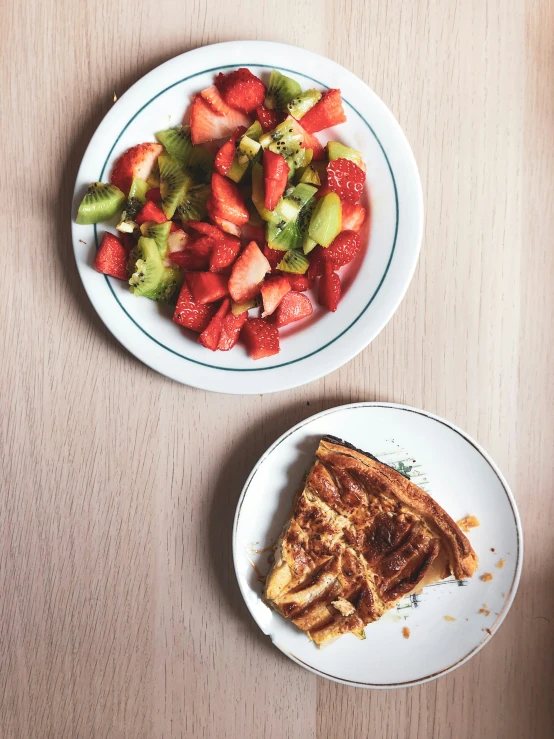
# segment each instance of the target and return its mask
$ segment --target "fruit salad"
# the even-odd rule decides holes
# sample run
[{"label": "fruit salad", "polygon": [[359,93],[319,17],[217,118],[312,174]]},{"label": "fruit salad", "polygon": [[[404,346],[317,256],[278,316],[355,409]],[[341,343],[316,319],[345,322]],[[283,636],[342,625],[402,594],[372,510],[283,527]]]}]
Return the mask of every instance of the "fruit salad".
[{"label": "fruit salad", "polygon": [[245,67],[226,74],[218,74],[213,84],[192,97],[189,123],[155,133],[156,142],[139,143],[120,156],[113,168],[109,183],[92,182],[78,209],[77,224],[93,224],[117,218],[117,236],[106,230],[93,263],[96,271],[128,282],[132,294],[174,305],[173,321],[198,335],[196,340],[211,351],[230,351],[240,339],[253,360],[271,356],[280,352],[280,328],[306,319],[314,311],[311,298],[328,311],[337,311],[341,297],[340,270],[358,255],[363,245],[359,233],[368,215],[360,202],[367,172],[361,153],[338,141],[319,142],[316,133],[346,122],[340,90],[303,90],[297,82],[273,69],[266,84]]}]

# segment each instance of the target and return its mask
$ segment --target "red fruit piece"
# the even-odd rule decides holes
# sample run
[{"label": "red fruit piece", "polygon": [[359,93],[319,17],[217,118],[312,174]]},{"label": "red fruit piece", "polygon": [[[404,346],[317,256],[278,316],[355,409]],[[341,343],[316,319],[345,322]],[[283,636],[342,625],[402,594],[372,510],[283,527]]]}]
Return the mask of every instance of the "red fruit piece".
[{"label": "red fruit piece", "polygon": [[115,277],[124,280],[128,280],[127,266],[128,252],[118,237],[106,231],[103,237],[101,244],[96,254],[94,261],[94,269],[101,273]]},{"label": "red fruit piece", "polygon": [[340,279],[337,273],[333,271],[332,264],[326,264],[324,272],[319,281],[319,288],[318,303],[332,312],[336,311],[340,300],[341,292],[341,286]]},{"label": "red fruit piece", "polygon": [[308,132],[313,133],[337,125],[346,121],[346,117],[343,109],[340,89],[330,89],[315,106],[308,111],[302,118],[302,125]]},{"label": "red fruit piece", "polygon": [[216,86],[211,86],[195,97],[191,109],[190,123],[191,127],[191,141],[195,145],[230,136],[238,126],[248,127],[250,121],[243,113],[228,106],[218,92]]},{"label": "red fruit piece", "polygon": [[264,190],[265,188],[264,203],[266,209],[273,211],[284,191],[287,184],[290,168],[284,157],[271,151],[267,148],[263,154]]},{"label": "red fruit piece", "polygon": [[213,202],[212,207],[214,217],[240,227],[249,220],[249,215],[243,199],[236,184],[214,171],[211,182],[212,188],[212,198]]},{"label": "red fruit piece", "polygon": [[217,350],[223,326],[224,319],[229,311],[230,306],[230,302],[229,298],[226,298],[221,305],[211,320],[209,324],[200,335],[197,341],[207,348],[213,351]]},{"label": "red fruit piece", "polygon": [[134,177],[140,178],[145,180],[149,177],[158,157],[162,153],[163,148],[160,144],[148,142],[132,147],[120,156],[113,168],[110,181],[126,194],[128,194]]},{"label": "red fruit piece", "polygon": [[264,133],[273,129],[287,117],[278,111],[268,109],[261,105],[256,108],[256,117],[260,124]]},{"label": "red fruit piece", "polygon": [[222,73],[218,74],[215,81],[216,86],[226,103],[233,108],[238,109],[246,113],[250,113],[263,103],[264,98],[265,100],[266,89],[264,84],[246,68],[240,68],[225,75]]},{"label": "red fruit piece", "polygon": [[266,273],[270,271],[271,267],[267,259],[261,251],[256,242],[252,241],[247,245],[242,253],[238,258],[233,267],[229,281],[229,292],[233,300],[238,303],[242,303],[255,297],[260,292],[260,284],[263,280]]},{"label": "red fruit piece", "polygon": [[272,271],[276,270],[278,264],[282,261],[283,257],[283,252],[279,250],[275,250],[270,248],[266,243],[263,249],[263,253],[270,265]]},{"label": "red fruit piece", "polygon": [[284,277],[277,276],[266,279],[260,286],[260,290],[262,295],[263,307],[262,317],[265,317],[273,313],[287,293],[291,291],[291,286],[288,280]]},{"label": "red fruit piece", "polygon": [[323,274],[324,263],[323,254],[323,248],[318,245],[310,252],[309,256],[310,264],[306,273],[306,277],[313,283],[315,279]]},{"label": "red fruit piece", "polygon": [[138,225],[140,225],[148,221],[154,221],[157,223],[164,223],[168,220],[162,210],[153,202],[147,201],[141,210],[137,215],[135,220]]},{"label": "red fruit piece", "polygon": [[248,312],[246,311],[236,316],[229,312],[224,318],[220,337],[217,348],[222,351],[229,351],[237,342],[242,328],[248,317]]},{"label": "red fruit piece", "polygon": [[252,359],[259,359],[271,356],[280,352],[279,339],[279,335],[276,328],[260,318],[253,318],[246,321],[241,332],[241,336]]},{"label": "red fruit piece", "polygon": [[333,269],[337,269],[351,262],[357,255],[360,252],[362,244],[360,236],[355,231],[343,231],[336,237],[329,247],[325,249],[323,254],[324,260],[332,265]]},{"label": "red fruit piece", "polygon": [[353,204],[345,200],[342,204],[342,231],[353,231],[358,232],[362,227],[366,218],[366,209],[362,206],[358,204]]},{"label": "red fruit piece", "polygon": [[240,251],[241,246],[239,241],[236,237],[228,236],[227,237],[214,243],[214,248],[211,255],[209,268],[211,272],[219,273],[230,272],[230,268],[235,261]]},{"label": "red fruit piece", "polygon": [[342,200],[351,203],[357,203],[361,195],[365,181],[366,173],[352,161],[344,158],[340,158],[330,162],[327,166],[327,186],[330,192],[336,192]]},{"label": "red fruit piece", "polygon": [[229,279],[225,276],[208,272],[187,272],[186,279],[192,294],[195,301],[201,304],[205,304],[214,302],[228,295],[229,293],[227,284]]},{"label": "red fruit piece", "polygon": [[241,227],[241,239],[245,245],[246,244],[253,240],[257,242],[261,247],[265,242],[265,234],[266,228],[262,225],[254,225],[247,223]]},{"label": "red fruit piece", "polygon": [[126,233],[120,233],[119,238],[128,256],[136,244],[136,242],[132,234]]},{"label": "red fruit piece", "polygon": [[230,168],[235,155],[235,150],[236,139],[246,131],[246,127],[240,126],[235,131],[231,137],[218,151],[214,161],[214,167],[215,171],[223,176],[226,175]]},{"label": "red fruit piece", "polygon": [[171,221],[170,229],[170,233],[174,233],[180,230],[180,227],[173,221]]},{"label": "red fruit piece", "polygon": [[288,281],[291,287],[291,290],[299,292],[303,292],[313,287],[314,280],[309,278],[306,273],[305,275],[297,274],[288,273],[283,275]]},{"label": "red fruit piece", "polygon": [[151,201],[157,203],[161,202],[161,193],[160,188],[152,188],[146,192],[145,197],[147,201]]},{"label": "red fruit piece", "polygon": [[186,225],[192,228],[196,231],[200,233],[211,237],[216,240],[220,240],[225,238],[225,235],[218,227],[211,224],[199,221],[192,221],[188,221]]},{"label": "red fruit piece", "polygon": [[276,327],[281,327],[311,315],[313,311],[312,305],[308,297],[300,292],[291,291],[283,298],[274,315],[274,323]]},{"label": "red fruit piece", "polygon": [[202,237],[187,245],[185,249],[169,255],[170,260],[178,266],[187,270],[200,270],[207,269],[210,263],[211,256],[215,245],[215,240],[209,237]]},{"label": "red fruit piece", "polygon": [[199,333],[205,330],[216,311],[216,305],[201,305],[195,301],[186,282],[185,282],[181,288],[173,318],[173,321],[183,326]]}]

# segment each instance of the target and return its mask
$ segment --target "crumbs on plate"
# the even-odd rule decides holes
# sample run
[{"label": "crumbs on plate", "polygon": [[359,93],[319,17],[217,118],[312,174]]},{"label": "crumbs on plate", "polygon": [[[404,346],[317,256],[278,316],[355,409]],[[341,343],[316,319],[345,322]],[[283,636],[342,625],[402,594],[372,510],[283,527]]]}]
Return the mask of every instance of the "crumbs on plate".
[{"label": "crumbs on plate", "polygon": [[497,562],[496,567],[500,569],[501,569],[504,567],[505,563],[505,559],[503,558],[502,558]]},{"label": "crumbs on plate", "polygon": [[487,605],[488,604],[483,604],[483,606],[478,612],[478,614],[483,615],[485,615],[487,618],[490,614],[490,610]]},{"label": "crumbs on plate", "polygon": [[450,622],[455,622],[457,618],[447,615],[445,617],[444,615],[444,620]]},{"label": "crumbs on plate", "polygon": [[493,575],[492,574],[487,572],[482,575],[480,579],[484,582],[489,582],[493,579]]},{"label": "crumbs on plate", "polygon": [[480,523],[477,517],[473,515],[469,515],[457,521],[457,524],[462,531],[466,533],[470,531],[470,529],[475,528],[480,526]]},{"label": "crumbs on plate", "polygon": [[405,639],[409,639],[411,634],[410,629],[407,627],[403,627],[402,632],[403,636]]}]

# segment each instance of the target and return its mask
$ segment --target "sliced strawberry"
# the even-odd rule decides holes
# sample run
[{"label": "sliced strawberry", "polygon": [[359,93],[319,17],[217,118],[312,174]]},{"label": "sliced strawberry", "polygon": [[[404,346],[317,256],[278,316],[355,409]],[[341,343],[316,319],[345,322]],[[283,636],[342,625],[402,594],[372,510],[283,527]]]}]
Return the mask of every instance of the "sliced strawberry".
[{"label": "sliced strawberry", "polygon": [[265,226],[261,225],[254,225],[248,222],[241,227],[241,240],[245,245],[253,240],[257,242],[259,246],[263,246],[265,242]]},{"label": "sliced strawberry", "polygon": [[273,211],[284,191],[288,181],[288,176],[290,168],[284,157],[265,148],[263,155],[264,189],[264,204],[266,209]]},{"label": "sliced strawberry", "polygon": [[315,279],[323,274],[324,263],[323,254],[323,248],[318,245],[309,253],[310,264],[307,271],[306,276],[313,283]]},{"label": "sliced strawberry", "polygon": [[308,297],[300,292],[292,291],[285,295],[273,316],[275,327],[281,327],[311,315],[313,311],[312,305]]},{"label": "sliced strawberry", "polygon": [[274,312],[286,294],[291,291],[291,287],[290,282],[284,277],[278,276],[266,279],[261,283],[260,290],[262,295],[263,307],[262,317],[266,317]]},{"label": "sliced strawberry", "polygon": [[238,126],[248,127],[250,121],[243,113],[228,106],[218,92],[216,86],[211,86],[195,97],[192,105],[190,122],[192,143],[195,145],[222,138],[229,137]]},{"label": "sliced strawberry", "polygon": [[227,284],[229,279],[225,276],[208,272],[187,272],[186,279],[195,301],[201,304],[205,304],[214,302],[228,295],[229,293]]},{"label": "sliced strawberry", "polygon": [[326,263],[332,264],[333,269],[337,269],[351,262],[357,255],[360,252],[362,244],[360,236],[355,231],[343,231],[333,241],[323,252],[323,257]]},{"label": "sliced strawberry", "polygon": [[306,291],[312,288],[314,283],[314,279],[310,279],[306,274],[297,274],[287,273],[283,275],[288,281],[293,291],[302,292]]},{"label": "sliced strawberry", "polygon": [[276,354],[280,351],[278,330],[263,319],[259,318],[253,318],[246,321],[241,332],[241,337],[246,345],[248,352],[253,359],[259,359],[271,356]]},{"label": "sliced strawberry", "polygon": [[190,220],[192,221],[188,221],[186,225],[192,228],[196,231],[204,235],[210,236],[216,240],[220,240],[225,238],[225,234],[218,227],[211,224],[199,221],[194,221]]},{"label": "sliced strawberry", "polygon": [[235,147],[236,139],[246,131],[245,127],[242,126],[237,128],[231,137],[219,150],[215,158],[214,165],[214,170],[223,176],[226,175],[230,168],[234,158],[236,149]]},{"label": "sliced strawberry", "polygon": [[342,200],[351,203],[358,203],[363,189],[366,173],[352,161],[344,158],[340,158],[330,162],[327,166],[327,185],[330,191],[337,193]]},{"label": "sliced strawberry", "polygon": [[119,238],[128,256],[132,250],[136,246],[136,242],[131,233],[120,233]]},{"label": "sliced strawberry", "polygon": [[319,281],[319,289],[318,302],[330,311],[334,313],[337,309],[341,294],[341,286],[340,279],[337,273],[333,271],[333,267],[331,263],[326,263],[324,272]]},{"label": "sliced strawberry", "polygon": [[237,342],[239,338],[240,332],[244,324],[248,317],[248,312],[246,311],[238,315],[234,315],[233,313],[227,313],[223,321],[222,329],[219,341],[217,346],[218,350],[225,351],[229,351]]},{"label": "sliced strawberry", "polygon": [[171,258],[171,254],[181,253],[186,250],[187,246],[190,245],[190,237],[181,229],[177,229],[169,234],[168,241],[167,258]]},{"label": "sliced strawberry", "polygon": [[186,281],[181,289],[173,318],[175,322],[183,326],[199,333],[205,330],[216,311],[216,306],[212,305],[202,305],[196,302],[193,298]]},{"label": "sliced strawberry", "polygon": [[209,268],[211,272],[220,273],[230,273],[230,269],[239,254],[241,246],[240,240],[232,236],[227,236],[225,239],[214,242],[214,248],[211,255],[210,264]]},{"label": "sliced strawberry", "polygon": [[173,221],[171,221],[170,230],[170,234],[178,231],[181,230],[179,225]]},{"label": "sliced strawberry", "polygon": [[160,188],[152,188],[146,192],[145,197],[147,201],[151,201],[155,203],[160,203],[162,198],[161,197],[161,193]]},{"label": "sliced strawberry", "polygon": [[197,341],[207,348],[213,351],[217,350],[223,326],[224,319],[230,308],[230,302],[229,298],[226,298],[221,305],[211,320],[209,324],[200,335]]},{"label": "sliced strawberry", "polygon": [[147,201],[141,210],[137,215],[135,220],[138,225],[140,225],[148,221],[154,221],[157,223],[164,223],[168,220],[162,210],[153,202]]},{"label": "sliced strawberry", "polygon": [[264,133],[273,129],[285,119],[285,115],[275,110],[271,110],[261,105],[256,108],[256,117],[260,124]]},{"label": "sliced strawberry", "polygon": [[315,106],[308,111],[302,118],[302,125],[308,132],[313,133],[337,125],[346,121],[346,117],[343,109],[340,89],[330,89]]},{"label": "sliced strawberry", "polygon": [[324,181],[321,186],[320,186],[315,194],[316,199],[320,199],[332,192],[330,188],[329,187],[327,179],[325,179],[325,183]]},{"label": "sliced strawberry", "polygon": [[366,209],[362,206],[358,204],[353,204],[345,200],[342,204],[342,231],[353,231],[358,232],[362,227],[366,218]]},{"label": "sliced strawberry", "polygon": [[189,242],[184,250],[169,255],[169,259],[178,266],[187,270],[202,270],[207,269],[210,263],[210,259],[216,242],[211,237],[203,237],[191,243]]},{"label": "sliced strawberry", "polygon": [[94,261],[94,269],[101,273],[115,277],[124,280],[128,280],[127,266],[128,252],[118,237],[106,231],[103,237],[101,244],[96,254]]},{"label": "sliced strawberry", "polygon": [[260,292],[260,284],[263,280],[266,273],[270,271],[271,267],[267,259],[261,251],[256,242],[252,241],[247,245],[242,253],[238,258],[233,267],[229,281],[229,292],[233,300],[237,303],[243,303],[255,297]]},{"label": "sliced strawberry", "polygon": [[265,84],[245,68],[240,68],[225,75],[221,73],[217,75],[215,83],[225,102],[233,108],[238,109],[246,113],[250,113],[264,102],[266,91]]},{"label": "sliced strawberry", "polygon": [[126,194],[128,194],[134,177],[140,178],[146,180],[150,175],[159,155],[163,152],[163,148],[160,144],[147,142],[133,147],[120,156],[113,168],[110,181]]},{"label": "sliced strawberry", "polygon": [[213,206],[213,215],[218,218],[240,227],[249,220],[249,214],[237,185],[230,180],[214,172],[211,179]]},{"label": "sliced strawberry", "polygon": [[267,259],[270,265],[272,271],[276,270],[278,264],[282,261],[283,257],[283,252],[279,250],[275,250],[270,248],[266,243],[263,249],[263,254]]}]

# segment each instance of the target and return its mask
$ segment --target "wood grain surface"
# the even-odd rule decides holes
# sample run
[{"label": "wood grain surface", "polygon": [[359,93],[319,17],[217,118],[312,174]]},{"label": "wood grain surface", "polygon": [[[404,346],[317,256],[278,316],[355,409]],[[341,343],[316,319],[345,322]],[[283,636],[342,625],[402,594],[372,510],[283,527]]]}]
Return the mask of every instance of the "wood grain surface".
[{"label": "wood grain surface", "polygon": [[[30,0],[2,4],[3,40],[0,47],[2,176],[0,201],[7,221],[0,253],[0,274],[5,276],[0,341],[0,733],[1,739],[139,737],[263,737],[424,739],[547,739],[553,728],[554,570],[553,559],[554,267],[554,7],[549,0],[327,0],[322,2],[243,0],[78,3],[73,0]],[[344,64],[371,86],[394,112],[412,144],[423,182],[426,222],[422,254],[410,290],[395,316],[373,344],[338,372],[297,390],[259,397],[217,396],[181,386],[149,370],[127,353],[106,331],[85,296],[74,263],[68,223],[73,184],[86,144],[113,100],[152,67],[183,51],[205,44],[240,38],[276,40],[304,46]],[[248,472],[264,449],[292,424],[326,407],[359,400],[400,401],[445,416],[474,436],[498,462],[514,490],[524,522],[526,553],[520,590],[508,618],[491,643],[464,667],[439,680],[414,689],[363,692],[319,679],[287,660],[259,632],[241,600],[231,564],[230,535],[235,504]]]}]

